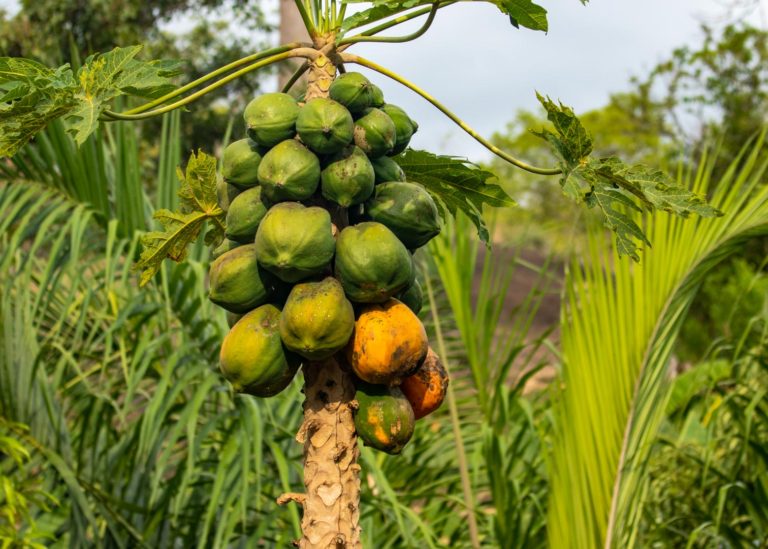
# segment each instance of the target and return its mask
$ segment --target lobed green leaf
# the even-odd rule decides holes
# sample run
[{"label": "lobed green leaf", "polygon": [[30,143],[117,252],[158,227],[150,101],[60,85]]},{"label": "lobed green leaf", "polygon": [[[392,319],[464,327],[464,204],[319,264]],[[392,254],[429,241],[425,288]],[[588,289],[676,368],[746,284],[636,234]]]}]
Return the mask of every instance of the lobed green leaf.
[{"label": "lobed green leaf", "polygon": [[[434,1],[424,0],[372,0],[372,7],[351,15],[343,21],[341,27],[342,31],[346,31],[372,23],[412,8],[433,5]],[[517,28],[522,26],[534,30],[548,31],[547,11],[541,6],[530,0],[482,0],[492,3],[503,13],[509,16],[511,24]],[[366,3],[370,0],[346,0],[346,3]]]},{"label": "lobed green leaf", "polygon": [[480,239],[488,244],[490,236],[482,216],[482,209],[484,204],[494,207],[504,207],[517,205],[501,187],[487,182],[495,177],[492,173],[478,167],[465,159],[448,156],[439,156],[423,151],[409,149],[394,159],[405,172],[407,180],[421,184],[435,198],[442,216],[455,215],[457,211],[461,211],[469,217],[476,226]]},{"label": "lobed green leaf", "polygon": [[547,112],[547,117],[554,127],[554,131],[546,129],[533,133],[548,142],[559,159],[562,172],[560,183],[564,193],[576,202],[583,202],[589,207],[596,207],[601,211],[606,226],[615,233],[618,252],[639,262],[638,245],[651,245],[642,230],[632,217],[631,210],[659,209],[684,217],[693,213],[702,217],[712,217],[722,215],[720,211],[708,204],[704,198],[684,187],[677,185],[665,174],[659,170],[642,165],[627,165],[616,157],[592,158],[592,140],[586,130],[570,108],[561,104],[556,104],[547,97],[536,94]]},{"label": "lobed green leaf", "polygon": [[342,33],[383,19],[414,7],[431,5],[432,2],[421,0],[393,0],[395,1],[375,2],[373,7],[364,10],[353,14],[345,18],[341,25]]},{"label": "lobed green leaf", "polygon": [[141,61],[134,59],[143,46],[132,46],[125,48],[116,48],[109,52],[90,56],[75,75],[68,64],[53,70],[30,59],[0,57],[0,156],[12,156],[53,120],[63,117],[65,126],[79,146],[98,128],[99,118],[117,97],[124,95],[144,97],[157,97],[173,89],[171,78],[178,74],[178,64],[170,61]]},{"label": "lobed green leaf", "polygon": [[492,0],[492,3],[496,5],[503,13],[509,15],[512,25],[518,28],[521,26],[534,30],[548,31],[547,11],[544,8],[530,0]]},{"label": "lobed green leaf", "polygon": [[178,194],[180,198],[180,212],[172,212],[166,209],[158,210],[153,216],[163,226],[163,230],[149,232],[141,237],[143,250],[134,270],[141,270],[140,286],[147,284],[158,271],[166,257],[178,263],[186,259],[188,246],[197,240],[206,222],[211,222],[211,229],[207,232],[205,239],[207,244],[215,244],[224,238],[224,211],[218,206],[216,198],[216,159],[200,151],[196,154],[191,154],[185,174],[179,167],[178,173],[181,184]]},{"label": "lobed green leaf", "polygon": [[0,59],[0,89],[2,93],[0,100],[0,156],[12,156],[38,132],[45,128],[50,122],[69,113],[76,103],[75,94],[77,86],[69,66],[65,65],[55,70],[51,69],[31,60],[4,57]]}]

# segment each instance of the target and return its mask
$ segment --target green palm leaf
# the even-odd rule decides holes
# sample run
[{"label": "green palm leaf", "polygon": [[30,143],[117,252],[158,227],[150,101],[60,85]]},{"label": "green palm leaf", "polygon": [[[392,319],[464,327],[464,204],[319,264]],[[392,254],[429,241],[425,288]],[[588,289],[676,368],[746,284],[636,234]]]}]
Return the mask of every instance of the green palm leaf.
[{"label": "green palm leaf", "polygon": [[661,213],[645,220],[652,249],[645,251],[643,263],[635,266],[606,251],[602,231],[591,231],[589,251],[582,267],[574,263],[568,273],[561,321],[563,358],[562,389],[554,409],[556,421],[555,443],[550,456],[551,485],[548,522],[549,543],[553,548],[632,547],[637,541],[642,499],[646,488],[645,464],[668,398],[668,364],[680,326],[704,276],[723,259],[737,252],[746,239],[768,232],[768,186],[763,184],[768,162],[758,155],[765,135],[735,160],[717,185],[710,185],[713,163],[703,162],[699,171],[679,176],[679,182],[704,195],[711,189],[713,205],[725,212],[724,217],[683,219]]}]

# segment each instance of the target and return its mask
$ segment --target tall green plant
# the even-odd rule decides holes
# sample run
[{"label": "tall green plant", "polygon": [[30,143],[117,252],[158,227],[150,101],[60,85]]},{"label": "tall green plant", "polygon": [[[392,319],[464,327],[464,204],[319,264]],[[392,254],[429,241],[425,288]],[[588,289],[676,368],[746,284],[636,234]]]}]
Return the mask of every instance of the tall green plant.
[{"label": "tall green plant", "polygon": [[569,269],[561,322],[563,355],[562,388],[555,406],[556,434],[550,462],[551,487],[548,520],[549,544],[554,547],[633,547],[637,542],[642,503],[647,486],[646,466],[649,451],[668,398],[669,361],[680,325],[703,277],[719,262],[736,252],[748,238],[768,233],[768,186],[764,185],[768,161],[759,155],[764,134],[738,157],[719,181],[711,183],[712,161],[704,161],[695,173],[680,172],[679,181],[701,193],[712,192],[712,203],[726,213],[719,219],[684,219],[659,215],[644,220],[654,248],[646,250],[642,264],[632,265],[607,250],[601,233],[592,232],[589,256]]},{"label": "tall green plant", "polygon": [[[514,312],[509,317],[506,298],[518,268],[533,268],[519,259],[519,250],[502,263],[471,237],[467,218],[459,215],[430,245],[430,266],[440,283],[445,302],[441,308],[437,306],[436,291],[433,283],[426,284],[439,354],[450,365],[452,378],[462,380],[447,395],[453,434],[454,450],[462,479],[463,498],[469,514],[471,541],[473,548],[487,542],[502,547],[529,547],[542,544],[545,532],[544,517],[546,483],[541,456],[545,425],[534,411],[541,403],[541,397],[524,397],[522,392],[526,382],[541,366],[535,358],[548,333],[530,335],[531,324],[552,281],[546,274],[547,266],[537,267],[537,282]],[[485,519],[484,512],[493,509],[491,521]],[[490,493],[490,502],[480,494]],[[473,426],[469,418],[474,416],[477,423]]]},{"label": "tall green plant", "polygon": [[[640,546],[690,546],[759,547],[768,544],[768,456],[765,451],[768,444],[768,293],[760,298],[762,311],[746,321],[742,332],[718,339],[706,359],[683,373],[674,380],[662,425],[648,466],[650,480],[639,537]],[[767,276],[763,274],[755,277],[754,282]]]}]

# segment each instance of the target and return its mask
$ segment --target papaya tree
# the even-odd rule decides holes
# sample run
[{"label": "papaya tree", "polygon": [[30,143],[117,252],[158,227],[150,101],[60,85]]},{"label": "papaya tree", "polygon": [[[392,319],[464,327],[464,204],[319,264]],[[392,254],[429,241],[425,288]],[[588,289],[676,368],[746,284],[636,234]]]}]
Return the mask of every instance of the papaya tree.
[{"label": "papaya tree", "polygon": [[[555,178],[566,196],[600,212],[621,254],[638,261],[641,247],[650,243],[629,211],[661,209],[679,215],[719,216],[703,198],[675,184],[659,170],[592,155],[592,140],[570,108],[539,94],[551,126],[534,132],[553,149],[553,166],[533,166],[488,142],[431,94],[389,68],[354,53],[356,43],[404,43],[424,35],[442,10],[451,8],[458,0],[376,0],[347,16],[348,2],[332,0],[296,0],[295,5],[312,41],[288,43],[238,59],[180,87],[174,85],[179,65],[167,60],[139,60],[140,46],[123,47],[90,56],[76,72],[68,64],[54,69],[24,58],[0,58],[0,155],[11,156],[54,120],[60,119],[79,145],[102,123],[145,120],[185,106],[243,76],[278,63],[297,60],[301,63],[282,91],[254,98],[242,112],[248,133],[225,147],[220,162],[201,151],[192,154],[180,176],[180,211],[159,210],[154,216],[163,228],[143,235],[143,251],[136,264],[142,286],[151,282],[165,258],[183,262],[189,245],[201,238],[213,248],[209,298],[227,311],[231,329],[222,344],[219,367],[235,391],[266,399],[287,387],[301,368],[304,379],[304,418],[296,439],[304,445],[304,493],[286,493],[277,503],[298,503],[303,510],[301,547],[360,547],[358,439],[378,450],[397,455],[408,442],[416,421],[440,406],[449,379],[417,316],[422,301],[412,254],[440,231],[443,219],[462,211],[475,224],[480,240],[489,241],[482,208],[514,206],[513,200],[492,180],[493,174],[461,158],[441,156],[408,148],[410,138],[420,128],[401,107],[387,103],[383,88],[350,68],[362,66],[424,98],[502,160],[522,170]],[[492,1],[516,28],[547,31],[546,10],[530,0]],[[406,36],[393,31],[399,24],[421,18],[424,25]],[[297,97],[288,92],[306,74],[306,90]],[[127,111],[115,109],[138,98]]]}]

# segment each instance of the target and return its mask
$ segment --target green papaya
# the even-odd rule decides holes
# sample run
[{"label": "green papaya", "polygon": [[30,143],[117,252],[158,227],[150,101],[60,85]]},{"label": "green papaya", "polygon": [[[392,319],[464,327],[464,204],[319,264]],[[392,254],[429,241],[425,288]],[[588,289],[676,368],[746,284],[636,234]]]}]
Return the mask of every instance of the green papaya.
[{"label": "green papaya", "polygon": [[418,280],[414,280],[414,283],[410,286],[407,289],[397,296],[397,299],[407,306],[414,314],[418,314],[421,310],[423,306],[423,290]]},{"label": "green papaya", "polygon": [[318,157],[296,140],[288,139],[275,146],[266,153],[258,170],[258,180],[263,189],[263,198],[273,202],[278,202],[288,200],[303,200],[312,196],[319,185],[321,169]]},{"label": "green papaya", "polygon": [[380,108],[385,105],[384,95],[382,89],[375,84],[371,84],[372,91],[371,94],[371,107]]},{"label": "green papaya", "polygon": [[365,445],[390,454],[399,454],[413,435],[415,424],[415,417],[412,407],[399,388],[382,385],[373,385],[358,380],[355,399],[358,403],[358,408],[355,413],[354,421],[357,434]]},{"label": "green papaya", "polygon": [[257,228],[267,211],[268,207],[262,199],[262,187],[258,186],[244,191],[233,200],[227,213],[225,222],[227,238],[238,242],[247,243],[252,243],[254,239]]},{"label": "green papaya", "polygon": [[225,253],[238,247],[244,244],[233,240],[228,239],[224,239],[218,246],[211,251],[211,258],[215,260],[216,259]]},{"label": "green papaya", "polygon": [[225,181],[222,175],[217,178],[216,188],[217,196],[217,203],[223,211],[227,212],[232,201],[239,194],[240,190],[235,186]]},{"label": "green papaya", "polygon": [[257,174],[262,158],[261,151],[256,143],[249,139],[243,139],[230,143],[223,151],[221,171],[223,177],[225,181],[239,188],[247,188],[258,184],[258,178]]},{"label": "green papaya", "polygon": [[333,81],[329,89],[329,94],[331,99],[345,106],[352,114],[360,112],[371,106],[373,98],[373,86],[369,80],[362,74],[355,72],[349,72],[340,75]]},{"label": "green papaya", "polygon": [[328,98],[314,98],[307,102],[301,110],[296,122],[296,127],[302,142],[315,152],[319,154],[334,154],[339,152],[345,147],[352,142],[353,138],[354,121],[349,111],[341,104]]},{"label": "green papaya", "polygon": [[285,140],[293,138],[296,134],[295,125],[300,109],[296,99],[286,93],[267,93],[256,98],[249,102],[244,111],[244,119],[249,137],[263,147],[272,147]]},{"label": "green papaya", "polygon": [[386,156],[382,156],[371,160],[375,174],[375,183],[377,184],[395,181],[405,181],[406,177],[404,172],[398,163],[391,158]]},{"label": "green papaya", "polygon": [[413,135],[418,129],[418,124],[408,116],[406,112],[400,107],[390,104],[386,104],[381,109],[389,116],[395,125],[396,129],[396,141],[392,151],[388,154],[393,155],[401,153],[406,149]]},{"label": "green papaya", "polygon": [[266,269],[285,282],[294,283],[311,276],[321,274],[329,265],[335,250],[335,243],[330,215],[327,211],[319,207],[306,207],[296,202],[286,202],[274,205],[268,211],[258,228],[255,239],[255,245],[259,263]]},{"label": "green papaya", "polygon": [[270,304],[261,306],[246,314],[236,322],[223,340],[220,355],[220,368],[224,376],[232,384],[234,391],[261,397],[273,396],[287,387],[294,377],[300,365],[300,358],[286,350],[281,341],[279,330],[280,309]]},{"label": "green papaya", "polygon": [[353,145],[348,147],[343,151],[332,157],[321,173],[321,192],[323,197],[345,207],[362,203],[370,197],[374,190],[375,176],[374,169],[365,153],[357,147]]},{"label": "green papaya", "polygon": [[321,281],[297,283],[291,291],[283,309],[280,321],[280,334],[283,342],[288,349],[310,360],[321,360],[331,356],[346,346],[355,325],[355,315],[352,305],[346,298],[340,283],[334,277],[327,277]]},{"label": "green papaya", "polygon": [[396,141],[396,128],[394,123],[390,117],[382,110],[375,108],[365,110],[362,116],[355,121],[354,126],[354,142],[359,147],[371,158],[376,158],[390,153],[395,145]]},{"label": "green papaya", "polygon": [[271,276],[258,265],[255,244],[248,244],[239,246],[219,256],[211,265],[209,275],[209,299],[213,302],[229,311],[237,313],[243,313],[267,302],[271,293]]},{"label": "green papaya", "polygon": [[397,294],[412,284],[414,277],[413,258],[400,240],[385,225],[375,222],[365,222],[344,228],[336,240],[336,255],[334,269],[336,278],[340,281],[348,298],[354,302],[367,303],[380,303]]},{"label": "green papaya", "polygon": [[374,194],[365,204],[366,215],[371,219],[387,226],[405,245],[409,249],[417,249],[425,244],[440,232],[439,216],[436,204],[430,195],[422,186],[407,182],[388,182],[376,186]]}]

